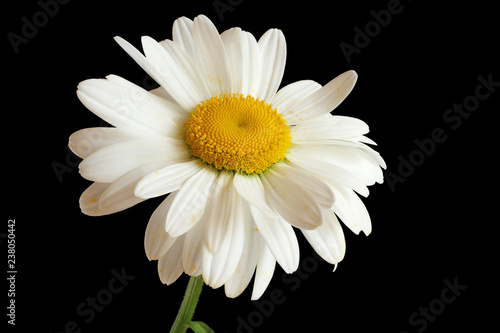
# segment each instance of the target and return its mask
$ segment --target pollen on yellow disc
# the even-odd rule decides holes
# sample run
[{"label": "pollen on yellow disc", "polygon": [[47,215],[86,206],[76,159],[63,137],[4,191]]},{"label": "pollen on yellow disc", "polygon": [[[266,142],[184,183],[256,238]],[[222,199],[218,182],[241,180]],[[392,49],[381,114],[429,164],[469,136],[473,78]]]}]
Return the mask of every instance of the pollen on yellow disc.
[{"label": "pollen on yellow disc", "polygon": [[225,169],[249,174],[254,173],[261,173],[275,163],[283,159],[286,153],[291,147],[290,129],[282,115],[271,105],[251,96],[245,97],[241,94],[223,94],[201,102],[192,112],[186,124],[186,140],[191,150],[191,154],[220,170]]}]

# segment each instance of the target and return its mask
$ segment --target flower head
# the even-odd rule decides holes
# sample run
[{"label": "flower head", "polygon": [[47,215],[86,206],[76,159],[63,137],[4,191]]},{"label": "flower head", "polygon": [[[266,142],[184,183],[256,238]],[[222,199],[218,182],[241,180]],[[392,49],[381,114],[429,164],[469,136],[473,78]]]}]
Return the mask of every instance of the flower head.
[{"label": "flower head", "polygon": [[369,127],[359,119],[329,114],[349,95],[358,76],[353,70],[342,74],[323,86],[311,80],[298,81],[279,89],[285,66],[286,45],[283,33],[276,29],[269,30],[257,41],[253,35],[238,28],[232,28],[220,34],[208,18],[201,15],[192,20],[182,17],[174,22],[172,40],[156,41],[149,37],[142,38],[144,55],[123,39],[116,37],[118,44],[161,86],[150,92],[118,76],[110,75],[103,79],[91,79],[79,83],[77,94],[82,103],[91,111],[115,127],[90,128],[81,130],[71,135],[69,145],[73,152],[83,159],[79,167],[82,177],[95,182],[81,195],[80,206],[85,214],[96,216],[119,212],[149,198],[169,194],[151,216],[145,235],[145,246],[148,259],[157,260],[161,280],[167,284],[173,283],[183,272],[192,276],[202,275],[205,283],[215,288],[225,285],[226,296],[237,297],[255,275],[252,299],[258,299],[267,287],[277,263],[288,273],[295,271],[299,263],[299,248],[294,228],[301,230],[316,252],[329,263],[336,265],[345,255],[345,243],[342,228],[337,217],[356,234],[371,232],[371,223],[367,210],[357,194],[368,196],[367,186],[384,180],[381,168],[386,166],[380,155],[365,144],[374,142],[364,136]]}]

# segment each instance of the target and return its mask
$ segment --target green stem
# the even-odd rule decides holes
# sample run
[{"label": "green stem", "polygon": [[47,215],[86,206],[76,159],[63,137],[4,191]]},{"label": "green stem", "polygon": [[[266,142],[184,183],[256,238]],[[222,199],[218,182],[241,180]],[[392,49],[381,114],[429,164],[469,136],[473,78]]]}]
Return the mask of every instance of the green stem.
[{"label": "green stem", "polygon": [[189,328],[188,324],[191,320],[193,316],[201,291],[204,283],[203,279],[201,275],[195,277],[191,277],[188,284],[185,295],[183,300],[178,314],[170,331],[170,333],[184,333]]}]

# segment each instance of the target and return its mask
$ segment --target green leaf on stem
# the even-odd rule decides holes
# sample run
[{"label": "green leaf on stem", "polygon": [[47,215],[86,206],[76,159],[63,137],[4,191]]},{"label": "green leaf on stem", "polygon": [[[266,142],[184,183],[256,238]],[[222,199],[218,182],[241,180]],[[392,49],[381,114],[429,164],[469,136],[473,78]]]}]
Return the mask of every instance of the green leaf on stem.
[{"label": "green leaf on stem", "polygon": [[201,321],[190,321],[190,322],[186,324],[196,333],[214,333],[214,331],[205,323]]}]

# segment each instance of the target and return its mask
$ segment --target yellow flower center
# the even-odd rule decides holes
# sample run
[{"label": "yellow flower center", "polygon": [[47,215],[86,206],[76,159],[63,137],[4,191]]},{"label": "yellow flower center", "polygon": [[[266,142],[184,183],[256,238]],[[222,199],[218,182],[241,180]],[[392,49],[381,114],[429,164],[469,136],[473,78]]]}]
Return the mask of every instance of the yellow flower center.
[{"label": "yellow flower center", "polygon": [[186,140],[191,149],[191,154],[220,170],[225,169],[249,174],[254,173],[260,174],[273,164],[283,159],[286,153],[291,147],[290,129],[282,115],[270,105],[249,95],[245,97],[241,94],[221,94],[199,104],[192,112],[186,124]]}]

